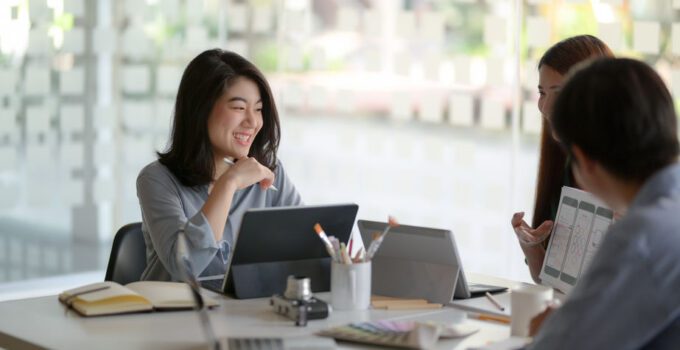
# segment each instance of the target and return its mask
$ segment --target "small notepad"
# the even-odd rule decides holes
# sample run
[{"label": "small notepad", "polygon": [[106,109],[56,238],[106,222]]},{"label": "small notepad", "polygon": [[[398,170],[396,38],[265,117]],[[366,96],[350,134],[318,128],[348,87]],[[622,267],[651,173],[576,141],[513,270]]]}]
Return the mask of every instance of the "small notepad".
[{"label": "small notepad", "polygon": [[449,325],[431,322],[401,321],[382,320],[380,321],[354,323],[321,331],[318,335],[330,337],[340,340],[361,343],[387,346],[418,349],[431,347],[441,338],[461,338],[472,334],[478,331],[478,328],[467,324],[457,324]]}]

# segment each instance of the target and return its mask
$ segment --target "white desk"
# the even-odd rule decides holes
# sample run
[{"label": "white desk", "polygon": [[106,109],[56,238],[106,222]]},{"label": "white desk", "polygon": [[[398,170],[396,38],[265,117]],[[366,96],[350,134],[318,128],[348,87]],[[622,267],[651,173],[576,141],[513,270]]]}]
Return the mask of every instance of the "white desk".
[{"label": "white desk", "polygon": [[[4,302],[0,303],[0,348],[17,349],[49,348],[54,349],[176,349],[196,348],[206,341],[196,313],[191,311],[161,312],[85,318],[65,309],[54,296]],[[218,337],[284,337],[309,336],[322,329],[359,321],[386,319],[412,319],[456,322],[465,319],[462,311],[448,307],[437,310],[415,310],[401,311],[371,310],[356,312],[334,311],[328,319],[310,321],[307,327],[296,327],[292,321],[273,312],[267,299],[235,300],[218,295],[220,307],[209,311],[213,327]],[[507,338],[509,334],[509,326],[497,323],[473,320],[465,320],[481,328],[478,333],[463,339],[440,342],[438,349],[464,349]],[[347,343],[338,343],[338,348],[360,348],[363,346]],[[318,298],[327,299],[329,293],[319,293]],[[511,281],[492,279],[496,282]],[[491,282],[487,278],[480,282]]]}]

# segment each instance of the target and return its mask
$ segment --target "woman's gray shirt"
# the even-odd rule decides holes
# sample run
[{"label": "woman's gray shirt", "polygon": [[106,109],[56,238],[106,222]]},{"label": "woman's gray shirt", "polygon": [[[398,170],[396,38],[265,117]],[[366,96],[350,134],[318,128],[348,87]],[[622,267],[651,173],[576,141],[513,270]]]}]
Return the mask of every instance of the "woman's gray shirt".
[{"label": "woman's gray shirt", "polygon": [[184,186],[172,172],[158,161],[154,161],[142,169],[137,179],[137,192],[142,214],[142,229],[146,245],[147,265],[141,277],[142,280],[176,281],[182,279],[176,265],[176,243],[179,230],[184,227],[188,245],[188,251],[195,274],[201,277],[224,275],[226,268],[226,263],[245,212],[250,209],[281,206],[294,206],[303,204],[301,198],[295,187],[286,174],[281,163],[277,164],[274,185],[279,191],[264,190],[257,184],[235,192],[223,234],[223,240],[216,241],[210,225],[201,210],[208,197],[208,185],[190,187]]}]

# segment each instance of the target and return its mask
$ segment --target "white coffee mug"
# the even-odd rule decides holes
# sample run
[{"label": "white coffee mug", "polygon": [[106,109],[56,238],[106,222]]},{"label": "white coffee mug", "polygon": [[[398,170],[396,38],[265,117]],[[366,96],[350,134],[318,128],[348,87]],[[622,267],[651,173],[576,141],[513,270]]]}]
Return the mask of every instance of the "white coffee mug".
[{"label": "white coffee mug", "polygon": [[529,329],[531,320],[536,316],[545,310],[553,298],[553,289],[545,286],[523,284],[511,288],[511,335],[525,337],[529,336]]},{"label": "white coffee mug", "polygon": [[367,310],[370,304],[371,290],[371,263],[367,262],[352,264],[342,264],[333,262],[331,268],[331,304],[334,310]]}]

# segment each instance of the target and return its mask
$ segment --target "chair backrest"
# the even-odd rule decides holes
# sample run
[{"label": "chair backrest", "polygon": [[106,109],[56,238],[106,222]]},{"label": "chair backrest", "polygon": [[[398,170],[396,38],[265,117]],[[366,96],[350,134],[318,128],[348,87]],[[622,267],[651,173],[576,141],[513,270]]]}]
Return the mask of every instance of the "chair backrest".
[{"label": "chair backrest", "polygon": [[105,281],[113,281],[124,285],[131,282],[139,281],[142,273],[146,267],[146,247],[141,227],[141,223],[132,223],[121,227],[115,235],[105,277]]}]

